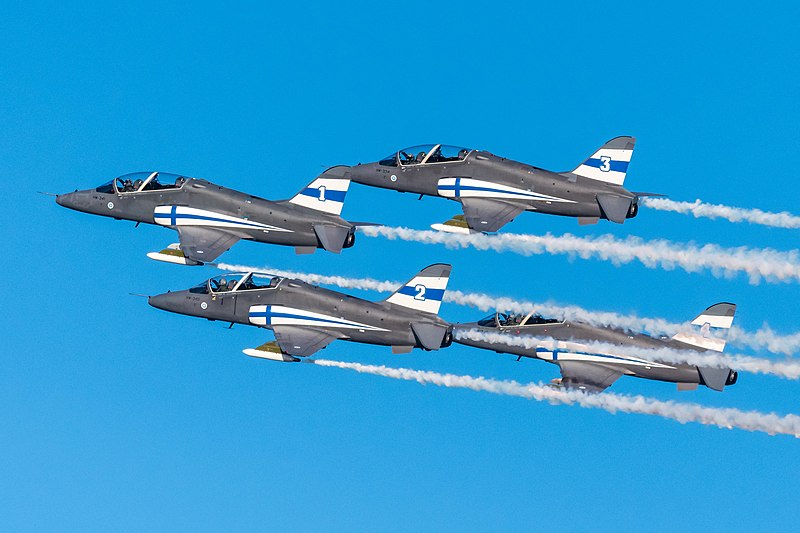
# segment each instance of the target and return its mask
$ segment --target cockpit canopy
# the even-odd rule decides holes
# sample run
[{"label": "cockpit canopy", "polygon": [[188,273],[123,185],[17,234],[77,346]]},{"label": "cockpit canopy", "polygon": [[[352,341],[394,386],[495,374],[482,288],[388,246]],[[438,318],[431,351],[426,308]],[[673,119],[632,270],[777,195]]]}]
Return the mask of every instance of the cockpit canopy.
[{"label": "cockpit canopy", "polygon": [[179,189],[185,182],[189,178],[175,174],[162,172],[138,172],[124,175],[110,181],[96,188],[96,192],[117,194],[170,189]]},{"label": "cockpit canopy", "polygon": [[198,294],[214,294],[235,292],[237,293],[252,290],[275,288],[284,279],[278,276],[267,279],[255,278],[252,273],[242,273],[240,274],[223,274],[212,278],[190,289],[190,292]]},{"label": "cockpit canopy", "polygon": [[379,164],[385,166],[402,166],[426,164],[456,162],[464,160],[472,150],[462,147],[438,144],[429,144],[427,145],[421,145],[405,148],[381,160]]},{"label": "cockpit canopy", "polygon": [[545,318],[540,314],[532,312],[526,315],[521,313],[515,313],[497,312],[482,319],[477,322],[478,325],[486,327],[503,327],[526,326],[536,325],[558,323],[562,321],[555,319]]}]

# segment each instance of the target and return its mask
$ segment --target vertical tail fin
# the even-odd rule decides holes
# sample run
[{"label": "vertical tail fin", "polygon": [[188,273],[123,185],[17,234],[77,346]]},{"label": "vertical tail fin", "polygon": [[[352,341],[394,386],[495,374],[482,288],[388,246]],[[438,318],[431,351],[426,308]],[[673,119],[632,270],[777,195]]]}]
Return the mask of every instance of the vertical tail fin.
[{"label": "vertical tail fin", "polygon": [[322,174],[287,202],[289,203],[335,215],[340,215],[344,204],[345,197],[350,184],[350,178],[344,178],[349,167],[345,166],[336,166],[328,169]]},{"label": "vertical tail fin", "polygon": [[708,350],[722,352],[726,344],[727,334],[732,325],[737,305],[730,303],[718,303],[708,308],[691,322],[692,330],[681,332],[672,337],[675,341]]},{"label": "vertical tail fin", "polygon": [[572,173],[579,176],[621,186],[625,179],[627,170],[632,156],[635,144],[635,138],[627,136],[621,136],[610,140],[576,168]]},{"label": "vertical tail fin", "polygon": [[407,308],[434,314],[438,314],[452,268],[449,264],[434,264],[424,269],[385,300],[390,303]]}]

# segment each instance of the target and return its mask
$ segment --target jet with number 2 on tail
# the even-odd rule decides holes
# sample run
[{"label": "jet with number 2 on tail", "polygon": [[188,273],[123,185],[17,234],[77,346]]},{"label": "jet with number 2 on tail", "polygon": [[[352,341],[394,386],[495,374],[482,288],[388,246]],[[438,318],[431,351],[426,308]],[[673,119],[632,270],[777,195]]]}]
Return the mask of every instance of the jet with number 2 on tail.
[{"label": "jet with number 2 on tail", "polygon": [[489,152],[439,144],[417,146],[401,150],[378,162],[357,165],[350,168],[349,177],[356,183],[423,195],[444,197],[461,203],[464,212],[445,223],[431,225],[435,229],[456,233],[495,232],[525,210],[578,218],[580,224],[594,224],[603,218],[620,224],[637,215],[639,197],[654,194],[629,192],[623,186],[635,143],[634,137],[622,136],[609,141],[571,172],[554,172],[493,155]]},{"label": "jet with number 2 on tail", "polygon": [[[458,324],[453,327],[456,342],[471,346],[528,358],[540,359],[559,366],[563,378],[554,381],[557,385],[593,392],[602,391],[624,375],[654,380],[677,383],[679,390],[695,390],[700,384],[717,391],[722,391],[725,386],[735,384],[738,376],[736,371],[726,368],[707,367],[660,361],[655,357],[645,359],[647,351],[662,349],[722,352],[725,346],[727,333],[733,322],[736,306],[730,303],[718,303],[708,308],[695,318],[687,328],[670,338],[658,338],[610,327],[600,327],[584,323],[545,318],[537,314],[495,313],[475,323]],[[614,352],[613,345],[641,351],[641,358]],[[599,342],[613,347],[601,350],[591,344]]]},{"label": "jet with number 2 on tail", "polygon": [[392,347],[393,353],[406,353],[416,348],[434,351],[452,344],[452,326],[437,316],[451,272],[451,265],[435,264],[424,269],[384,301],[372,302],[289,278],[273,277],[267,282],[259,283],[252,273],[218,276],[188,290],[175,291],[149,297],[149,305],[166,311],[220,321],[252,325],[273,330],[276,340],[243,352],[252,357],[288,362],[299,361],[298,357],[310,356],[337,339]]},{"label": "jet with number 2 on tail", "polygon": [[158,172],[147,172],[124,175],[96,188],[57,195],[57,204],[79,211],[141,223],[154,224],[177,230],[180,242],[161,251],[148,254],[150,258],[167,262],[189,265],[200,265],[214,260],[241,239],[296,247],[297,253],[313,253],[318,247],[337,254],[354,245],[357,224],[346,221],[340,217],[350,180],[345,177],[347,166],[331,167],[289,200],[271,201],[217,185],[205,180]]}]

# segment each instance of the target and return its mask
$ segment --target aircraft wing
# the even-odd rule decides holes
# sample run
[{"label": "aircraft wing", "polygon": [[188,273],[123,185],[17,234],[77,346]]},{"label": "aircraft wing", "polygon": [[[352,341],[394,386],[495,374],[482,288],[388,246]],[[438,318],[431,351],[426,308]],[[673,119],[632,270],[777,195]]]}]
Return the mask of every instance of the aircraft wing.
[{"label": "aircraft wing", "polygon": [[568,387],[585,389],[594,392],[601,392],[613,384],[623,373],[617,370],[600,364],[587,362],[571,361],[564,361],[558,363],[561,369],[562,380],[562,384]]},{"label": "aircraft wing", "polygon": [[272,327],[277,342],[280,348],[284,353],[295,356],[304,357],[310,356],[324,348],[338,337],[333,334],[320,330],[311,328],[294,326],[277,325]]},{"label": "aircraft wing", "polygon": [[462,206],[466,220],[470,228],[477,231],[486,232],[495,232],[512,220],[520,213],[526,209],[525,205],[503,200],[496,199],[468,197],[469,198],[461,198]]},{"label": "aircraft wing", "polygon": [[212,228],[193,226],[179,226],[177,230],[179,234],[180,242],[180,248],[186,258],[203,263],[214,261],[219,256],[241,239],[238,236],[216,228]]}]

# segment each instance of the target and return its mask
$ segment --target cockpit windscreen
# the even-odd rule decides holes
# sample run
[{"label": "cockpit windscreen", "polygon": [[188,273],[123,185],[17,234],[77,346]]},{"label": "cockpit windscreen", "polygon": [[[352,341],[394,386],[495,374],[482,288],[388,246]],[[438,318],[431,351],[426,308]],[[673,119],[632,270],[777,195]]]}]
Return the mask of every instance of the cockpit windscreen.
[{"label": "cockpit windscreen", "polygon": [[160,172],[139,172],[123,175],[96,188],[96,192],[107,193],[126,193],[172,189],[178,189],[185,183],[188,178],[176,174]]},{"label": "cockpit windscreen", "polygon": [[438,144],[429,144],[427,145],[419,145],[402,149],[396,153],[386,157],[378,163],[384,166],[397,166],[399,162],[401,166],[414,165],[453,162],[463,161],[472,150],[462,147]]}]

